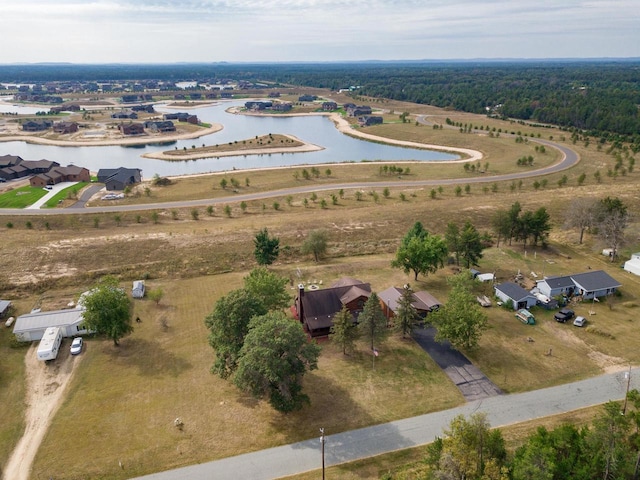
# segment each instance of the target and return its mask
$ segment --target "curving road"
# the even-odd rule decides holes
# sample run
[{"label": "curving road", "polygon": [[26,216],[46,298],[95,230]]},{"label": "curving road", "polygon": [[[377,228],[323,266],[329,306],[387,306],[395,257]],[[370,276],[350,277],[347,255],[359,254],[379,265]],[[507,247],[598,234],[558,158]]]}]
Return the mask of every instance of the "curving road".
[{"label": "curving road", "polygon": [[[493,397],[468,403],[460,407],[333,435],[328,431],[325,440],[325,464],[330,466],[430,443],[446,429],[454,417],[461,414],[468,416],[476,412],[485,412],[490,423],[494,428],[566,412],[624,398],[627,385],[626,373],[630,374],[629,386],[636,389],[640,388],[640,368],[635,368],[627,372],[612,373],[581,381],[549,388],[516,394]],[[318,438],[205,463],[139,477],[140,480],[211,480],[241,479],[264,480],[278,478],[321,468],[322,463],[320,438]]]},{"label": "curving road", "polygon": [[476,177],[460,179],[422,180],[344,183],[317,185],[308,185],[277,190],[261,192],[250,194],[240,194],[223,197],[186,201],[166,202],[140,205],[108,206],[85,208],[45,209],[35,211],[22,209],[0,209],[0,216],[58,215],[69,214],[87,214],[166,209],[197,207],[266,199],[309,193],[344,189],[345,190],[381,188],[416,187],[447,185],[455,185],[462,182],[472,184],[514,180],[535,177],[559,172],[575,166],[579,161],[579,155],[573,150],[567,147],[550,141],[539,139],[531,139],[548,147],[554,148],[561,152],[562,156],[560,161],[552,165],[539,169],[500,175]]}]

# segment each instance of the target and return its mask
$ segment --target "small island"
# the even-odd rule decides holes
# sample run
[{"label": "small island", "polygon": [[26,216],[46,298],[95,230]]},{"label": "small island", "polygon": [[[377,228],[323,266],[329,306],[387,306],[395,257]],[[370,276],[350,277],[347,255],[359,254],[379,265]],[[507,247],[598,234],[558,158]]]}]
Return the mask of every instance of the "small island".
[{"label": "small island", "polygon": [[167,160],[190,160],[204,158],[245,155],[252,155],[268,153],[279,153],[308,152],[322,150],[322,147],[304,142],[292,135],[276,134],[268,134],[248,139],[230,142],[222,144],[196,146],[194,145],[190,148],[175,149],[161,152],[155,152],[144,154],[143,157]]}]

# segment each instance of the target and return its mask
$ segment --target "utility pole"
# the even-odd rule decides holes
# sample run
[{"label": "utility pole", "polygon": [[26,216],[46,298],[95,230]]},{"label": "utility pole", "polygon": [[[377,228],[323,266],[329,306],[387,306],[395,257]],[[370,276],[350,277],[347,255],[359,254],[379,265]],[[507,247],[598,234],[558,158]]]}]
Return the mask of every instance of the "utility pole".
[{"label": "utility pole", "polygon": [[325,480],[325,441],[324,428],[320,428],[320,432],[321,434],[320,438],[321,446],[322,466],[322,480]]},{"label": "utility pole", "polygon": [[624,373],[627,380],[626,391],[624,401],[622,414],[624,415],[626,414],[627,404],[627,400],[630,387],[631,373],[631,364],[629,367],[629,371]]}]

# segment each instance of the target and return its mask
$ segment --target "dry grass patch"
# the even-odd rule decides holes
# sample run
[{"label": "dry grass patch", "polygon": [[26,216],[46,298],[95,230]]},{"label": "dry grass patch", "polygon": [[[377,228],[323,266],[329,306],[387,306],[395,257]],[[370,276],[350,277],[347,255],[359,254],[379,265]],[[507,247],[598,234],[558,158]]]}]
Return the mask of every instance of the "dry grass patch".
[{"label": "dry grass patch", "polygon": [[[243,395],[230,383],[209,373],[214,354],[207,342],[207,332],[203,320],[219,296],[240,285],[242,275],[238,273],[178,281],[148,281],[148,288],[162,287],[166,294],[158,307],[148,300],[136,301],[134,314],[142,319],[131,336],[123,339],[118,349],[108,340],[88,340],[83,361],[72,384],[66,401],[55,418],[36,460],[34,479],[53,475],[68,478],[68,472],[78,472],[78,478],[95,477],[123,478],[302,440],[314,436],[320,425],[337,432],[451,407],[463,402],[461,395],[425,353],[410,340],[394,338],[382,346],[373,371],[370,355],[363,349],[346,358],[329,343],[324,343],[319,368],[305,377],[305,390],[311,398],[311,406],[289,415],[278,414],[265,403]],[[172,423],[177,416],[183,420],[184,428],[180,432]],[[118,460],[124,464],[125,470],[119,469]],[[163,318],[169,327],[163,329]]]}]

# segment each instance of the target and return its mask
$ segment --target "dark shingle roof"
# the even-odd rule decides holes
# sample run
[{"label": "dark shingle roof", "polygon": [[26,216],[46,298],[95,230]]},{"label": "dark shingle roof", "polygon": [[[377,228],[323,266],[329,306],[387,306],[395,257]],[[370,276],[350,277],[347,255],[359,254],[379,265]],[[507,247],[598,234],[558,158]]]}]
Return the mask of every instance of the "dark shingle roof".
[{"label": "dark shingle roof", "polygon": [[533,297],[532,294],[520,286],[512,282],[505,282],[495,286],[495,289],[501,291],[510,298],[517,302],[521,301],[528,297]]},{"label": "dark shingle roof", "polygon": [[571,275],[571,277],[577,286],[588,292],[605,289],[617,288],[621,287],[621,284],[604,271],[600,270],[590,271],[578,274]]}]

